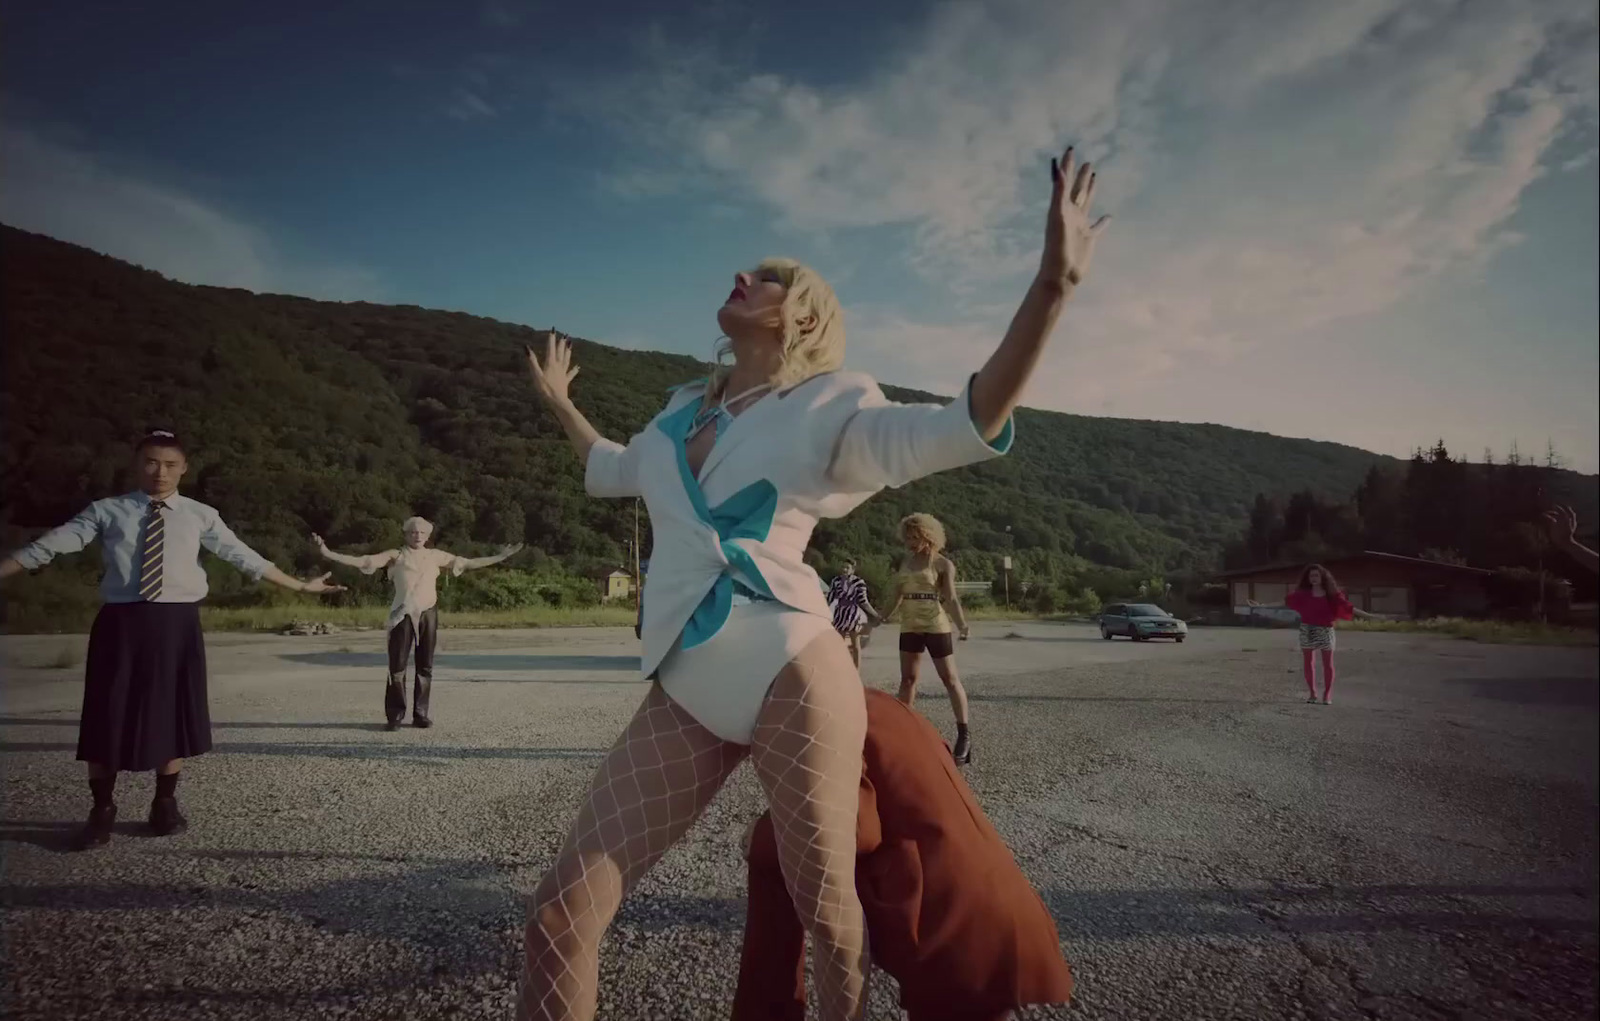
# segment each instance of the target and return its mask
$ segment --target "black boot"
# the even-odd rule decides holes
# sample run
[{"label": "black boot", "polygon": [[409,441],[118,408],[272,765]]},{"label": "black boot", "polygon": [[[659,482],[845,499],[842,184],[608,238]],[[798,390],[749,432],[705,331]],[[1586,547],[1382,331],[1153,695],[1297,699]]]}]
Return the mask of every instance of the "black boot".
[{"label": "black boot", "polygon": [[175,792],[180,773],[157,774],[155,797],[152,802],[148,822],[153,833],[157,836],[165,836],[183,832],[187,827],[187,821],[180,811],[175,798]]},{"label": "black boot", "polygon": [[958,764],[964,765],[971,763],[971,742],[968,724],[958,723],[957,727],[958,731],[956,741],[952,749],[952,756]]},{"label": "black boot", "polygon": [[419,673],[415,678],[413,691],[412,720],[414,727],[425,728],[431,727],[432,721],[428,715],[429,699],[431,688],[431,676],[425,677]]},{"label": "black boot", "polygon": [[405,674],[388,674],[385,696],[385,707],[388,731],[396,730],[403,722],[406,710],[404,688]]},{"label": "black boot", "polygon": [[75,836],[72,845],[78,851],[104,846],[109,843],[118,811],[113,801],[116,778],[114,774],[109,777],[90,779],[89,784],[94,800],[94,804],[87,821]]},{"label": "black boot", "polygon": [[158,796],[152,802],[148,822],[151,830],[155,836],[165,836],[180,833],[187,829],[187,821],[180,811],[174,796]]}]

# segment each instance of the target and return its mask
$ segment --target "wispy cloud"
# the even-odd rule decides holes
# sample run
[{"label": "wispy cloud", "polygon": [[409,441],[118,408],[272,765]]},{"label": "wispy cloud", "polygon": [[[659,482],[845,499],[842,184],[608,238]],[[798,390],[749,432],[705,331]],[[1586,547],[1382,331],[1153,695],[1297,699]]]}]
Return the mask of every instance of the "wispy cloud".
[{"label": "wispy cloud", "polygon": [[487,26],[495,28],[511,28],[522,24],[531,12],[532,4],[510,0],[485,0],[480,10],[480,20]]},{"label": "wispy cloud", "polygon": [[479,52],[468,56],[453,73],[457,81],[451,89],[443,111],[453,119],[465,121],[496,119],[512,105],[518,86],[512,79],[513,60],[505,54],[490,52]]},{"label": "wispy cloud", "polygon": [[292,260],[284,255],[264,231],[179,188],[117,168],[105,157],[18,125],[0,124],[0,219],[10,225],[75,243],[137,264],[185,282],[309,296],[337,300],[382,300],[384,290],[376,274],[358,266]]},{"label": "wispy cloud", "polygon": [[493,118],[499,111],[474,91],[464,87],[456,87],[445,107],[446,114],[455,119],[466,121]]},{"label": "wispy cloud", "polygon": [[1074,363],[1038,389],[1056,406],[1097,407],[1111,387],[1124,389],[1194,356],[1225,361],[1262,345],[1292,344],[1331,323],[1382,312],[1448,271],[1471,271],[1521,238],[1507,228],[1527,188],[1546,172],[1593,159],[1597,109],[1596,14],[1589,0],[1509,4],[1447,0],[1347,0],[1333,5],[1234,0],[1201,5],[1165,0],[1102,5],[1054,0],[944,4],[864,81],[842,88],[749,70],[706,47],[652,34],[641,44],[646,68],[638,77],[580,83],[585,95],[568,103],[615,129],[632,147],[622,190],[645,196],[672,187],[731,193],[766,208],[779,226],[812,229],[891,227],[910,230],[914,266],[965,298],[937,326],[883,312],[856,312],[855,352],[870,359],[873,348],[966,350],[969,337],[998,337],[1007,313],[991,306],[1035,264],[1048,155],[1065,140],[1075,141],[1104,171],[1100,193],[1117,219],[1074,317]]}]

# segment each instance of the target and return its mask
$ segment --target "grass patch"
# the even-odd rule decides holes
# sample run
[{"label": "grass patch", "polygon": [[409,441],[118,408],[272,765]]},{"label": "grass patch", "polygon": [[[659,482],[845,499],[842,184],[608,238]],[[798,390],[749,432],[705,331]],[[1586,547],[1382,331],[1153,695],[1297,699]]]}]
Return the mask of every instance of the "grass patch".
[{"label": "grass patch", "polygon": [[1548,645],[1559,646],[1594,646],[1600,643],[1600,633],[1593,629],[1578,628],[1532,622],[1481,620],[1458,618],[1434,618],[1415,621],[1363,621],[1345,622],[1340,625],[1340,630],[1426,634],[1492,644]]}]

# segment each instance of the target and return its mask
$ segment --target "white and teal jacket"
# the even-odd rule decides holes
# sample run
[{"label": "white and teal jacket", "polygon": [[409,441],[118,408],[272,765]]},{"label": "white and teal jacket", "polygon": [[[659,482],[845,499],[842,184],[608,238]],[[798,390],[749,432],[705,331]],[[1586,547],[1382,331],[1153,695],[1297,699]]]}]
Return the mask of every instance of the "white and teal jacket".
[{"label": "white and teal jacket", "polygon": [[830,613],[819,576],[802,558],[818,520],[843,517],[885,487],[897,487],[935,473],[1001,456],[1009,450],[1014,430],[1010,420],[993,443],[985,442],[971,422],[969,385],[950,406],[891,403],[870,376],[841,372],[821,375],[758,400],[730,422],[706,458],[697,481],[689,469],[685,444],[704,394],[704,380],[677,389],[662,412],[625,446],[605,439],[592,445],[586,467],[586,491],[597,497],[643,497],[649,510],[654,543],[643,598],[641,671],[648,678],[677,641],[690,649],[714,636],[728,618],[737,585],[754,594],[827,619]]}]

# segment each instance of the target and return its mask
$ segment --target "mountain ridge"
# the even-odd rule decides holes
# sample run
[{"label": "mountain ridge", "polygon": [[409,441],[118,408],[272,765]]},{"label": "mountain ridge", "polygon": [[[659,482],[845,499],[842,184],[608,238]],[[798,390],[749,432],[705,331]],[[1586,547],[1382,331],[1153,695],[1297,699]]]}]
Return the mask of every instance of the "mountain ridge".
[{"label": "mountain ridge", "polygon": [[[0,518],[11,538],[63,521],[90,500],[117,490],[129,440],[149,424],[169,424],[196,444],[187,492],[221,509],[236,531],[278,562],[312,563],[305,536],[318,531],[336,546],[368,546],[397,538],[399,521],[414,512],[435,520],[440,541],[458,547],[519,540],[575,569],[625,561],[633,524],[632,504],[589,499],[560,428],[538,406],[521,363],[522,347],[544,331],[462,312],[363,302],[335,302],[187,284],[84,248],[0,224],[0,322],[4,323],[6,392],[0,400],[0,485],[7,497]],[[1244,530],[1254,497],[1310,490],[1343,500],[1374,466],[1399,467],[1401,460],[1332,441],[1288,438],[1226,425],[1096,417],[1023,408],[1017,414],[1018,441],[1011,456],[885,492],[847,519],[821,524],[812,542],[817,555],[889,556],[899,516],[922,509],[944,518],[964,574],[991,577],[1000,554],[1014,555],[1020,569],[1052,577],[1090,565],[1139,572],[1209,571]],[[690,356],[616,348],[574,337],[575,358],[584,368],[574,395],[601,433],[622,439],[644,425],[664,402],[667,388],[704,371],[705,363]],[[948,400],[886,383],[885,392],[899,400]]]}]

